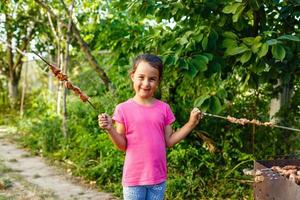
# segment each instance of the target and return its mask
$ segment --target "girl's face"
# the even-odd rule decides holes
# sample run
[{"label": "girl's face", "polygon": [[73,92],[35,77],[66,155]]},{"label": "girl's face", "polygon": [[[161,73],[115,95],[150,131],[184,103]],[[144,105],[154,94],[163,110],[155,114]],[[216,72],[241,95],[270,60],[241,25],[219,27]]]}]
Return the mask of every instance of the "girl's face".
[{"label": "girl's face", "polygon": [[159,70],[153,67],[148,63],[144,61],[141,61],[137,66],[135,72],[131,74],[131,78],[133,82],[133,86],[136,94],[139,97],[143,99],[148,99],[153,97],[157,88],[159,84]]}]

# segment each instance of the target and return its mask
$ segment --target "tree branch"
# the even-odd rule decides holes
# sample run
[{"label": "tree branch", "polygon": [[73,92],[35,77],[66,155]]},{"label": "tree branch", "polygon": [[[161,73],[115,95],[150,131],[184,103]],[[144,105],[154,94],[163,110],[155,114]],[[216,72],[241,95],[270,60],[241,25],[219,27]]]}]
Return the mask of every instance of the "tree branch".
[{"label": "tree branch", "polygon": [[[92,54],[90,49],[87,44],[83,39],[81,36],[79,31],[75,25],[69,12],[64,2],[62,1],[61,1],[65,10],[69,16],[72,23],[71,30],[72,28],[72,32],[77,40],[80,46],[80,47],[84,54],[86,58],[90,64],[100,77],[104,83],[107,90],[113,90],[110,79],[108,77],[105,72],[99,65],[95,58]],[[35,0],[35,2],[42,6],[44,9],[54,17],[58,19],[59,19],[57,15],[43,2],[39,0]],[[69,25],[62,21],[66,27]]]},{"label": "tree branch", "polygon": [[[36,24],[33,24],[30,29],[28,33],[26,38],[23,41],[23,45],[21,49],[20,49],[23,53],[26,50],[31,40],[32,36],[34,32],[34,25]],[[13,67],[13,70],[17,69],[20,65],[21,67],[22,62],[22,58],[25,56],[23,54],[19,53],[15,63]],[[21,71],[20,69],[19,71]]]}]

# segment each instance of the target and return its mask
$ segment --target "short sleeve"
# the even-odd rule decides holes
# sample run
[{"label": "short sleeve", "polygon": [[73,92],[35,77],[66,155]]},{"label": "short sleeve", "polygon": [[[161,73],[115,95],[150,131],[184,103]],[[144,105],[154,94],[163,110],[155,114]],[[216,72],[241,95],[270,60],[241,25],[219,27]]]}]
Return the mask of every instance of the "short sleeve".
[{"label": "short sleeve", "polygon": [[120,123],[124,123],[124,117],[122,113],[121,106],[119,105],[117,105],[114,112],[112,119]]},{"label": "short sleeve", "polygon": [[166,126],[172,124],[175,120],[176,119],[169,105],[167,103],[166,110],[165,125]]}]

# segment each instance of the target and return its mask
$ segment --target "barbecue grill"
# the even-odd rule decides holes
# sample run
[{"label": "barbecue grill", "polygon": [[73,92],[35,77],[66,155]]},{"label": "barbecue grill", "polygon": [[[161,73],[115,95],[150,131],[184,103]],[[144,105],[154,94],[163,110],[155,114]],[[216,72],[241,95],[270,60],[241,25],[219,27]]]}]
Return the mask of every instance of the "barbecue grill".
[{"label": "barbecue grill", "polygon": [[284,176],[276,172],[271,169],[272,166],[276,166],[283,167],[289,165],[294,165],[300,167],[300,160],[296,159],[281,159],[279,160],[267,160],[269,161],[262,160],[258,160],[254,162],[254,171],[260,171],[261,173],[260,177],[254,182],[254,199],[257,200],[300,200],[300,186],[295,183],[295,182],[290,180]]}]

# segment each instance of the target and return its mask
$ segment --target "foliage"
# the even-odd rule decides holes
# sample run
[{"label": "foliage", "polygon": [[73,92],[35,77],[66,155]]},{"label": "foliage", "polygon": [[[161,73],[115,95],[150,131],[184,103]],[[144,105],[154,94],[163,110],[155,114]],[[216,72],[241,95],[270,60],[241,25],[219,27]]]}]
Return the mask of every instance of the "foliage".
[{"label": "foliage", "polygon": [[[87,104],[82,104],[79,99],[68,91],[67,110],[68,116],[67,123],[68,135],[65,139],[60,130],[61,118],[55,111],[55,96],[45,89],[31,94],[26,103],[24,118],[17,123],[22,133],[23,143],[35,151],[64,162],[75,174],[96,182],[101,189],[111,191],[121,196],[121,187],[120,183],[124,154],[116,151],[105,133],[97,126],[97,115],[101,112],[112,114],[116,104],[132,97],[131,82],[127,75],[133,59],[138,53],[149,52],[161,55],[165,65],[163,77],[157,96],[170,104],[176,116],[175,130],[186,122],[192,106],[199,107],[203,111],[224,116],[230,115],[239,118],[256,119],[262,121],[270,121],[269,111],[270,101],[287,88],[291,91],[287,102],[275,117],[281,125],[299,128],[299,102],[300,96],[299,63],[299,2],[291,0],[287,1],[252,0],[244,1],[207,1],[164,1],[101,1],[96,1],[77,1],[73,15],[77,27],[100,64],[108,75],[114,87],[114,91],[106,91],[103,83],[89,66],[80,50],[76,40],[72,40],[71,60],[68,73],[70,79],[91,97],[91,101],[96,107],[96,111]],[[168,151],[168,178],[166,199],[253,199],[252,188],[247,177],[243,176],[242,169],[253,167],[253,159],[267,159],[281,155],[296,154],[299,147],[299,137],[297,133],[268,127],[246,126],[231,124],[224,120],[206,117],[196,129],[185,140]],[[51,49],[52,35],[47,27],[39,32],[37,49]],[[209,152],[205,141],[199,140],[196,131],[205,132],[212,141],[216,151]],[[51,1],[51,8],[62,16],[66,16],[59,1]],[[6,124],[12,122],[3,118],[0,122]],[[55,26],[59,24],[59,19],[54,19]],[[57,53],[54,49],[50,51],[56,57]],[[1,89],[6,84],[2,80]]]}]

